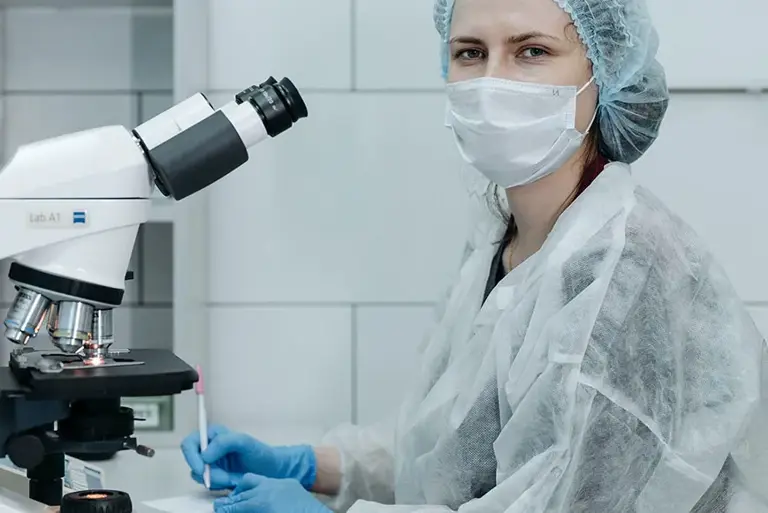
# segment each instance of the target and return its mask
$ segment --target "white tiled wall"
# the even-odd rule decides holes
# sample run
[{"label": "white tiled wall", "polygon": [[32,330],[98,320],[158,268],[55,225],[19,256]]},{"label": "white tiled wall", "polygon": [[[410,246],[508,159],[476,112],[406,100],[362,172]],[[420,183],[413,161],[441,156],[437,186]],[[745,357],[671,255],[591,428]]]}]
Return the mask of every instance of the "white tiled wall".
[{"label": "white tiled wall", "polygon": [[402,89],[406,90],[419,89],[438,90],[442,85],[439,54],[440,45],[432,21],[432,1],[393,0],[385,2],[359,1],[355,3],[355,57],[354,62],[356,86],[361,89],[374,90]]},{"label": "white tiled wall", "polygon": [[[0,45],[4,58],[0,63],[0,121],[0,162],[10,157],[19,145],[77,130],[112,124],[120,124],[132,127],[168,107],[172,101],[173,38],[172,34],[173,18],[170,9],[136,8],[90,8],[58,9],[38,7],[1,10]],[[172,225],[165,223],[150,223],[142,227],[132,259],[135,280],[127,283],[124,305],[115,312],[116,345],[124,347],[172,347]],[[0,287],[0,302],[4,310],[16,293],[4,278]],[[0,268],[3,277],[7,275],[8,262],[3,262]]]},{"label": "white tiled wall", "polygon": [[[762,65],[768,52],[768,41],[764,36],[765,27],[764,22],[768,17],[768,5],[758,0],[743,0],[734,3],[724,2],[708,2],[705,8],[692,9],[690,3],[683,0],[647,0],[662,40],[659,52],[659,60],[665,65],[669,82],[672,87],[692,89],[707,88],[742,88],[749,86],[764,88],[768,85],[768,66]],[[720,40],[738,39],[749,51],[733,53],[726,45],[720,44]],[[716,32],[719,37],[712,37]]]},{"label": "white tiled wall", "polygon": [[[448,132],[440,127],[443,104],[439,93],[366,94],[308,93],[305,98],[310,110],[310,117],[285,134],[256,149],[245,168],[228,176],[212,189],[211,226],[217,227],[211,235],[210,295],[213,303],[290,302],[433,302],[455,270],[464,235],[467,231],[457,164]],[[212,95],[214,105],[223,104],[231,95]]]},{"label": "white tiled wall", "polygon": [[[416,347],[431,322],[431,309],[455,269],[467,225],[457,155],[444,126],[437,36],[430,20],[433,1],[392,0],[384,3],[356,0],[253,2],[246,0],[210,0],[209,84],[215,104],[223,104],[234,91],[269,76],[289,76],[304,93],[311,116],[290,131],[252,151],[252,162],[211,189],[210,289],[212,341],[227,320],[251,326],[247,337],[230,337],[229,348],[257,362],[290,347],[289,363],[270,358],[283,377],[272,383],[273,371],[251,378],[223,367],[216,375],[217,416],[252,426],[280,421],[313,421],[314,417],[298,418],[294,408],[307,407],[303,397],[276,408],[261,402],[278,396],[282,385],[293,391],[309,368],[313,376],[323,374],[317,348],[339,355],[339,337],[351,337],[352,419],[367,423],[393,411],[416,370]],[[661,140],[637,166],[637,175],[701,232],[729,271],[737,287],[757,315],[768,316],[768,275],[762,272],[768,249],[761,237],[768,211],[761,192],[765,189],[761,141],[767,141],[768,96],[718,92],[718,88],[768,87],[768,67],[758,65],[755,56],[768,54],[760,23],[768,17],[766,5],[753,0],[722,8],[692,10],[686,0],[651,1],[662,39],[661,57],[675,92]],[[269,415],[262,419],[233,397],[231,391],[250,387]],[[308,316],[325,327],[297,346],[294,330],[305,330]],[[749,51],[735,52],[711,35],[736,33]],[[269,19],[268,37],[253,38],[251,20]],[[351,308],[351,325],[344,330],[336,308]],[[325,364],[325,375],[335,377],[340,370],[336,361]],[[345,401],[347,390],[340,386],[338,400]],[[334,412],[337,402],[320,401]],[[709,96],[690,89],[712,90]]]},{"label": "white tiled wall", "polygon": [[304,88],[347,90],[351,80],[349,61],[351,49],[351,5],[349,1],[288,1],[252,2],[248,0],[210,1],[210,72],[209,87],[215,90],[241,89],[264,78],[264,74],[288,75]]},{"label": "white tiled wall", "polygon": [[[210,100],[220,106],[238,90],[271,76],[290,77],[304,94],[311,115],[288,132],[253,149],[251,162],[210,189],[208,291],[210,326],[208,383],[215,420],[241,429],[309,424],[320,429],[347,420],[370,422],[392,412],[418,369],[417,348],[432,322],[432,306],[453,276],[468,226],[459,162],[444,121],[437,38],[430,22],[432,1],[393,0],[386,2],[354,0],[255,2],[248,0],[208,0],[208,55],[197,52],[190,58],[206,60]],[[767,140],[768,99],[763,95],[717,93],[718,88],[768,87],[768,76],[752,55],[768,55],[768,46],[759,29],[768,15],[765,5],[754,0],[720,10],[692,11],[684,0],[651,0],[663,42],[660,55],[675,93],[661,139],[636,167],[638,176],[701,232],[721,259],[761,326],[768,324],[768,280],[762,270],[768,251],[761,237],[766,211],[760,143]],[[102,9],[13,9],[0,18],[0,38],[6,58],[0,67],[3,105],[1,143],[6,155],[23,142],[99,124],[120,123],[131,126],[165,109],[171,102],[172,21],[167,12],[142,8]],[[117,328],[129,345],[164,345],[170,340],[172,227],[157,224],[145,227],[132,259],[138,278],[127,289],[128,306],[118,311]],[[739,51],[711,36],[715,32],[726,38],[738,29]],[[7,304],[13,292],[0,288],[0,302]],[[711,94],[691,93],[690,89],[708,89]]]},{"label": "white tiled wall", "polygon": [[407,391],[420,367],[419,351],[434,321],[434,308],[425,306],[383,306],[361,306],[356,309],[355,326],[357,364],[355,369],[356,397],[356,417],[359,422],[365,424],[379,421],[382,417],[396,412],[401,398]]},{"label": "white tiled wall", "polygon": [[27,92],[32,91],[74,91],[80,93],[91,91],[117,92],[151,90],[170,90],[172,82],[172,18],[165,9],[116,7],[112,8],[93,8],[59,9],[52,8],[8,9],[6,16],[6,90]]},{"label": "white tiled wall", "polygon": [[345,306],[311,307],[289,306],[229,306],[211,308],[210,358],[208,364],[209,377],[207,391],[215,420],[237,429],[263,428],[278,426],[315,426],[328,429],[341,422],[350,421],[352,392],[351,366],[352,344],[350,331],[351,309]]},{"label": "white tiled wall", "polygon": [[[444,113],[436,59],[427,70],[424,55],[437,51],[427,33],[430,18],[428,3],[396,2],[409,13],[403,26],[391,31],[398,9],[374,6],[371,2],[334,1],[321,3],[292,1],[254,4],[237,0],[211,1],[210,83],[214,105],[222,105],[237,90],[270,76],[291,78],[303,93],[311,115],[285,134],[253,150],[250,163],[211,189],[209,293],[212,306],[211,331],[220,332],[220,317],[239,311],[238,321],[251,326],[248,341],[232,340],[240,353],[256,360],[267,359],[269,346],[295,348],[287,362],[269,359],[282,375],[281,385],[314,387],[313,380],[303,379],[308,366],[321,375],[350,377],[339,396],[323,399],[324,410],[337,411],[339,401],[352,407],[343,418],[365,423],[394,410],[417,366],[416,347],[432,317],[432,306],[455,272],[468,226],[459,164],[448,132],[442,125]],[[326,423],[327,417],[295,416],[299,405],[289,400],[263,418],[231,401],[231,390],[252,386],[257,396],[280,386],[221,369],[212,398],[222,419],[246,422],[255,429],[274,422]],[[333,327],[338,321],[334,308],[353,309],[342,334],[322,329],[296,347],[291,324],[302,324],[309,312]],[[285,328],[271,329],[266,341],[256,320],[262,309],[280,308]],[[321,370],[317,351],[336,353],[339,344],[352,341],[352,349],[340,370],[336,361]],[[250,19],[271,19],[269,51],[263,51],[265,38],[253,39]],[[392,74],[386,63],[397,58],[403,67]],[[345,403],[350,392],[354,404]]]}]

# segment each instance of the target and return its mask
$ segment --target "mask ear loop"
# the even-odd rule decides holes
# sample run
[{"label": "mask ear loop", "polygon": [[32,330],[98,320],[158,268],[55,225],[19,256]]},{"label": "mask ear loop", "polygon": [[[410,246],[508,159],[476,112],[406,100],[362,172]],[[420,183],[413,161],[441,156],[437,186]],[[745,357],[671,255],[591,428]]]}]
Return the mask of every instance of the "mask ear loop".
[{"label": "mask ear loop", "polygon": [[[587,135],[591,129],[596,119],[599,107],[599,101],[595,108],[593,116],[587,128],[584,133],[584,135]],[[594,82],[595,78],[593,75],[592,78],[578,91],[576,95],[577,97],[585,90]]]}]

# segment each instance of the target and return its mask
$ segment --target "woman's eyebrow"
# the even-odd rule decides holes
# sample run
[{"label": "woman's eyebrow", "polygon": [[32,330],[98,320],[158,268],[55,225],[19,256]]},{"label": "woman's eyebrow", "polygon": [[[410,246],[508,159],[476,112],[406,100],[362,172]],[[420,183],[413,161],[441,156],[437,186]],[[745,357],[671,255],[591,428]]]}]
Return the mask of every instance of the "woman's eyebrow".
[{"label": "woman's eyebrow", "polygon": [[474,37],[464,36],[457,36],[450,39],[449,43],[454,44],[452,43],[475,44],[484,44],[480,39]]},{"label": "woman's eyebrow", "polygon": [[[536,31],[532,31],[523,33],[511,36],[506,40],[510,44],[519,44],[534,39],[548,39],[557,41],[561,40],[554,36]],[[454,44],[454,43],[473,44],[483,44],[483,41],[475,37],[465,36],[456,36],[450,39],[449,43]]]},{"label": "woman's eyebrow", "polygon": [[519,44],[528,41],[532,39],[548,39],[556,41],[560,39],[551,35],[536,31],[528,32],[509,37],[507,41],[510,44]]}]

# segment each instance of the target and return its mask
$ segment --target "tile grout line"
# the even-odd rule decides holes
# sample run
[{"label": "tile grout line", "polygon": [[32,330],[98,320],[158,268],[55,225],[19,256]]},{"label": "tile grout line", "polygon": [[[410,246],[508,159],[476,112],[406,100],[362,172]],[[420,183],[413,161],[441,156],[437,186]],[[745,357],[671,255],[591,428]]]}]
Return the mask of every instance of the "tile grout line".
[{"label": "tile grout line", "polygon": [[[437,302],[373,302],[369,303],[351,302],[248,302],[246,303],[209,303],[204,306],[211,308],[354,308],[358,311],[363,308],[434,308]],[[126,302],[117,307],[156,309],[174,308],[174,302],[148,301],[144,300],[140,302],[136,300]],[[13,301],[0,301],[0,309],[10,307]],[[747,305],[750,306],[768,306],[768,301],[761,305]],[[138,269],[134,273],[138,277]]]},{"label": "tile grout line", "polygon": [[[210,303],[205,306],[215,308],[261,307],[272,308],[276,307],[285,308],[353,308],[357,311],[361,308],[433,308],[438,303],[426,302],[385,302],[367,303],[345,302],[316,302],[312,303],[306,302],[252,302],[248,303]],[[173,302],[145,302],[128,302],[121,304],[118,308],[161,309],[167,309],[175,307]],[[748,308],[768,308],[768,301],[746,301],[742,303]],[[10,308],[12,301],[0,301],[0,309]]]},{"label": "tile grout line", "polygon": [[136,110],[135,114],[136,114],[135,126],[139,126],[143,123],[144,109],[144,103],[145,99],[143,91],[138,91],[135,93],[136,99]]},{"label": "tile grout line", "polygon": [[102,96],[125,95],[173,95],[173,89],[95,89],[91,90],[85,89],[29,89],[25,90],[19,89],[8,89],[3,92],[9,96]]},{"label": "tile grout line", "polygon": [[[0,7],[0,136],[0,166],[4,165],[5,161],[6,146],[5,141],[8,131],[6,91],[7,81],[7,60],[8,54],[6,16],[6,10]],[[14,298],[8,298],[8,306],[3,308],[10,308]],[[0,275],[0,279],[5,278],[7,279],[7,275]],[[0,260],[1,263],[10,259]]]},{"label": "tile grout line", "polygon": [[7,85],[7,60],[8,54],[6,17],[6,10],[0,7],[0,103],[0,134],[2,134],[2,138],[0,138],[0,162],[5,163],[5,136],[7,133],[7,120],[6,97],[7,93],[6,89]]},{"label": "tile grout line", "polygon": [[[129,309],[152,310],[162,310],[171,309],[175,306],[170,302],[166,303],[162,302],[146,302],[142,304],[132,301],[123,303],[114,309],[123,309],[127,308]],[[4,302],[0,302],[0,310],[11,308],[12,302]]]},{"label": "tile grout line", "polygon": [[145,306],[144,273],[145,268],[144,253],[144,227],[140,226],[137,235],[137,239],[134,247],[134,251],[137,251],[136,264],[137,269],[134,278],[136,280],[137,302],[139,306]]},{"label": "tile grout line", "polygon": [[351,91],[353,92],[357,91],[357,68],[356,64],[357,60],[357,47],[356,43],[357,37],[357,30],[356,19],[357,11],[356,0],[350,0],[350,75]]},{"label": "tile grout line", "polygon": [[[144,238],[145,226],[140,226],[137,232],[137,236],[134,246],[134,251],[138,252],[136,259],[136,269],[134,279],[136,283],[137,305],[142,308],[146,303],[145,293],[144,278],[146,263],[144,257],[144,249],[145,240]],[[136,106],[134,127],[140,126],[143,122],[145,106],[145,92],[139,90],[135,93],[136,99]]]},{"label": "tile grout line", "polygon": [[[429,94],[444,93],[445,89],[439,86],[429,87],[400,87],[383,89],[373,88],[360,88],[356,80],[356,69],[354,69],[353,84],[351,88],[337,87],[302,87],[301,92],[307,94],[359,94],[364,95],[368,94],[385,95],[416,94]],[[768,94],[768,87],[760,89],[750,89],[745,88],[669,88],[670,94],[693,95],[722,95],[745,94],[749,95],[762,94]],[[215,94],[223,94],[237,92],[235,88],[230,89],[212,88],[208,93]]]},{"label": "tile grout line", "polygon": [[[329,88],[307,87],[300,88],[303,94],[334,94],[389,95],[395,96],[406,94],[444,94],[444,89],[437,87],[420,88],[416,87],[405,87],[385,89],[367,88],[362,90],[357,83],[356,76],[357,72],[355,63],[353,71],[351,88]],[[3,90],[5,96],[104,96],[141,94],[146,95],[160,94],[165,95],[172,95],[173,91],[169,89],[120,89],[108,90],[63,89],[59,90]],[[698,96],[699,95],[715,95],[722,96],[739,94],[750,95],[757,95],[768,94],[768,89],[726,88],[721,89],[711,88],[698,89],[688,88],[670,88],[670,94]],[[237,88],[227,89],[213,88],[205,92],[209,94],[226,94],[236,92]],[[356,61],[356,50],[354,57]]]},{"label": "tile grout line", "polygon": [[350,338],[351,344],[351,388],[350,392],[351,396],[351,410],[350,415],[352,424],[357,424],[359,415],[358,408],[358,387],[359,383],[358,370],[358,352],[359,348],[358,339],[358,309],[356,304],[351,304],[350,312],[351,328],[351,334]]},{"label": "tile grout line", "polygon": [[284,307],[315,308],[344,308],[353,307],[358,308],[393,307],[426,307],[433,308],[437,303],[437,301],[372,301],[368,302],[354,301],[247,301],[243,302],[210,302],[206,303],[207,307],[214,308],[271,307],[279,308]]}]

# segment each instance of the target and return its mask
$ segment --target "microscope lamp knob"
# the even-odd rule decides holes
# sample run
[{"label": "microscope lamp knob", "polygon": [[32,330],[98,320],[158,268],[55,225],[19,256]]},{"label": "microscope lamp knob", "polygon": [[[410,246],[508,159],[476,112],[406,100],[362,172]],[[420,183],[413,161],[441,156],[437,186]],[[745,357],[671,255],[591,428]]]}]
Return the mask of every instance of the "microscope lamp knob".
[{"label": "microscope lamp knob", "polygon": [[119,491],[109,490],[84,490],[86,491],[74,492],[63,496],[61,502],[60,513],[132,513],[133,509],[132,502],[128,494]]}]

